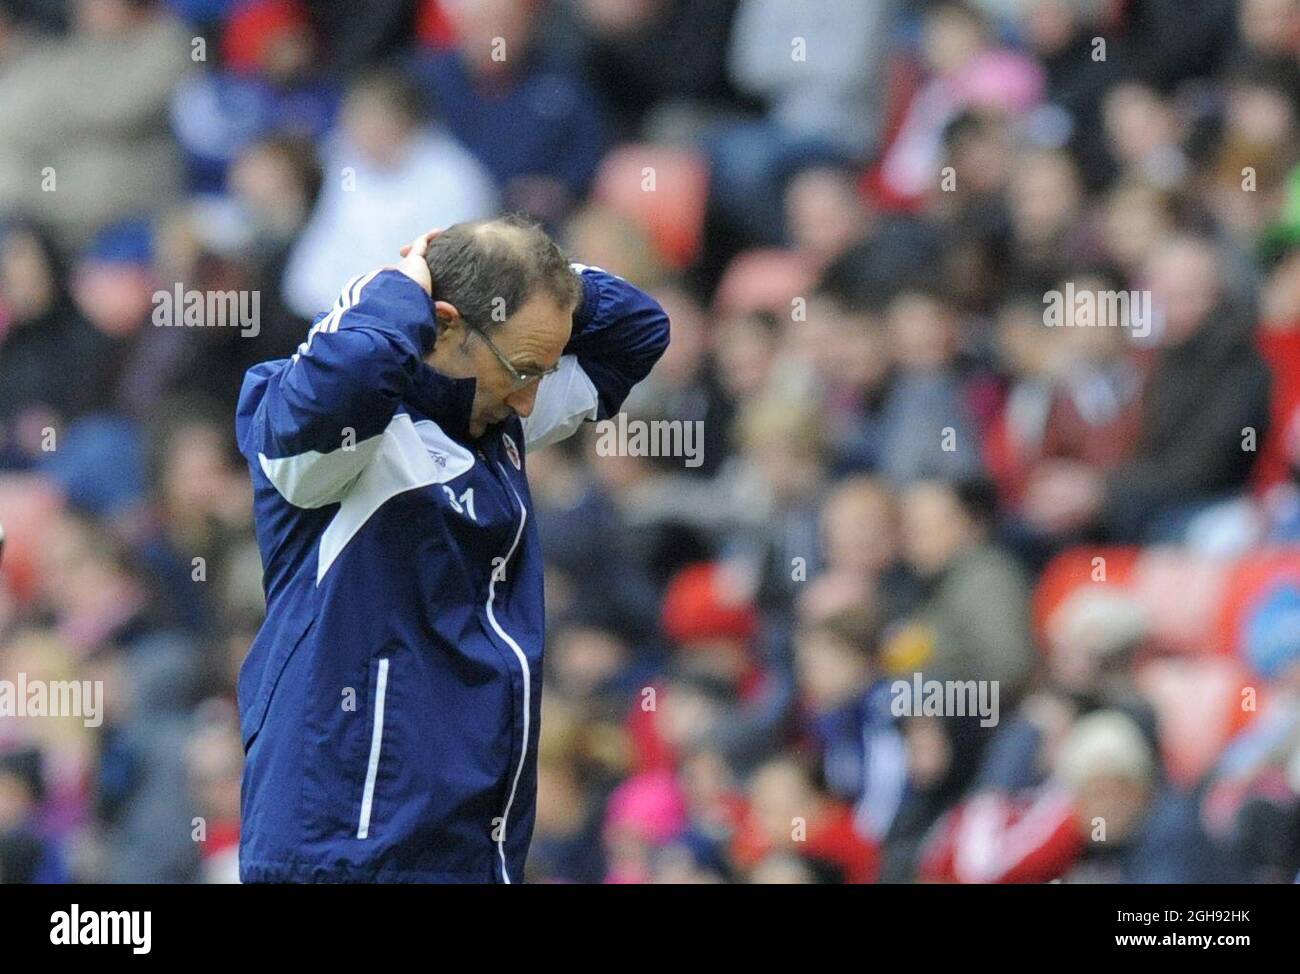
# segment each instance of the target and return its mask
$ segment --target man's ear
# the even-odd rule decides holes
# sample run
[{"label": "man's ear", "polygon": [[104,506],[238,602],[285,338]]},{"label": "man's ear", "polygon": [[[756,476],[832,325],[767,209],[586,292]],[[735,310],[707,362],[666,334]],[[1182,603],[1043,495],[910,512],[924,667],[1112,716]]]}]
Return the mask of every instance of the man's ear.
[{"label": "man's ear", "polygon": [[464,327],[464,322],[457,308],[448,302],[439,300],[434,302],[434,309],[439,339],[450,330],[454,332]]}]

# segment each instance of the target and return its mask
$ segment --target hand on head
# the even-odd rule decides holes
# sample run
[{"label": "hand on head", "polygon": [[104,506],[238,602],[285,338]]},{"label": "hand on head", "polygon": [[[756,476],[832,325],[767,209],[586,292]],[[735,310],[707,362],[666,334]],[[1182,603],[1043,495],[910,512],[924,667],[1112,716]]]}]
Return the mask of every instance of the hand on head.
[{"label": "hand on head", "polygon": [[412,279],[431,295],[432,291],[432,281],[428,265],[425,258],[430,241],[441,232],[441,228],[436,228],[421,235],[409,244],[403,246],[400,251],[401,260],[395,268]]}]

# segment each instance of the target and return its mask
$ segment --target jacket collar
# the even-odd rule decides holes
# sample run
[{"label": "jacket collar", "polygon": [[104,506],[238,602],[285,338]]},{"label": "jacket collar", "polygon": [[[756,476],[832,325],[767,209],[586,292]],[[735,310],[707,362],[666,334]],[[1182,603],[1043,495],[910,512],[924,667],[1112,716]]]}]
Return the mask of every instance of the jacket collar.
[{"label": "jacket collar", "polygon": [[458,440],[466,441],[470,439],[469,428],[477,380],[473,378],[458,379],[445,376],[427,365],[421,364],[411,391],[408,395],[406,405],[423,415],[436,421],[447,434]]}]

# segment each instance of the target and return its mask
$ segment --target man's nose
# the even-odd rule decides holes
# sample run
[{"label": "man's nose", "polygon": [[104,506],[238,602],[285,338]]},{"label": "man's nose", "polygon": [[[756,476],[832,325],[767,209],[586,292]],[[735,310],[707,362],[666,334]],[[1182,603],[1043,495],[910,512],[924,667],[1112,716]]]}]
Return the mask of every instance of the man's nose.
[{"label": "man's nose", "polygon": [[522,418],[530,416],[534,408],[539,383],[535,381],[506,397],[505,401],[516,414]]}]

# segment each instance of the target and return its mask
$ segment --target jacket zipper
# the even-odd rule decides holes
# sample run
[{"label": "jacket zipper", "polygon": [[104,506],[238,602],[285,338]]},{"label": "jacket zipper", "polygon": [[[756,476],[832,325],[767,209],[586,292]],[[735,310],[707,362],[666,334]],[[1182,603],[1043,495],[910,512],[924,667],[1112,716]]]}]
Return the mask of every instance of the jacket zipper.
[{"label": "jacket zipper", "polygon": [[375,786],[382,746],[386,694],[390,661],[386,656],[378,659],[378,672],[376,682],[372,736],[356,839],[368,839]]},{"label": "jacket zipper", "polygon": [[[523,690],[522,712],[523,718],[523,729],[519,760],[510,779],[510,787],[502,814],[497,839],[498,850],[504,884],[511,884],[504,848],[506,842],[509,816],[526,759],[531,728],[531,674],[526,656],[518,644],[497,621],[493,607],[495,599],[497,578],[496,565],[490,573],[489,593],[485,608],[490,625],[499,638],[506,643],[515,655],[521,670]],[[496,461],[495,466],[500,470],[503,481],[518,504],[519,520],[514,539],[501,567],[507,566],[513,558],[521,541],[527,519],[527,512],[521,497],[510,482],[503,465]]]}]

